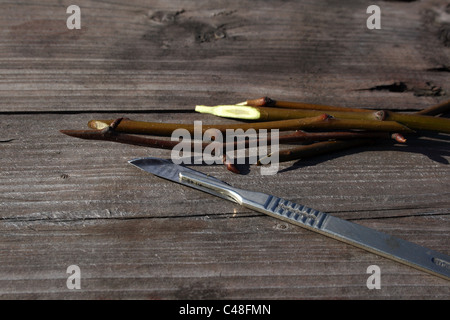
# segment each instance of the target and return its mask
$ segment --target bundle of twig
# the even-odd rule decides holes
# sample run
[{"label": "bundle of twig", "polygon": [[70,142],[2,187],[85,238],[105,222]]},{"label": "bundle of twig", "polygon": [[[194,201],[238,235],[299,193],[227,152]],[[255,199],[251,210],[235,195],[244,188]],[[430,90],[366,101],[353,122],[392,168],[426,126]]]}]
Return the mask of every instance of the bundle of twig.
[{"label": "bundle of twig", "polygon": [[[360,109],[308,104],[295,102],[277,101],[266,97],[233,105],[224,105],[211,107],[197,106],[196,111],[203,113],[208,113],[222,117],[246,120],[245,123],[218,125],[202,125],[202,133],[212,128],[224,133],[227,129],[257,130],[264,129],[270,130],[275,129],[285,132],[279,136],[279,143],[283,144],[300,142],[304,144],[278,151],[279,162],[294,160],[368,144],[385,139],[392,139],[402,143],[406,141],[402,134],[420,131],[430,131],[446,133],[450,133],[450,119],[435,116],[446,113],[450,110],[450,100],[413,114],[400,113],[389,111]],[[181,142],[164,139],[145,137],[143,135],[170,137],[175,129],[184,129],[191,133],[195,131],[194,124],[186,124],[134,121],[125,118],[113,120],[92,120],[87,125],[94,130],[61,130],[62,133],[75,137],[85,139],[103,140],[156,148],[171,149]],[[231,162],[223,159],[228,169],[234,172],[238,172]],[[211,142],[201,142],[201,147],[205,148]],[[226,149],[228,143],[222,143],[222,150]]]},{"label": "bundle of twig", "polygon": [[[391,111],[341,107],[285,101],[278,101],[267,97],[259,98],[234,105],[222,105],[210,107],[206,106],[196,106],[196,112],[207,113],[222,117],[258,121],[278,121],[316,116],[324,112],[333,120],[323,123],[312,129],[324,129],[331,130],[329,141],[322,141],[283,150],[278,152],[280,162],[300,159],[350,148],[357,146],[368,145],[378,141],[380,137],[390,137],[401,143],[407,142],[401,133],[414,133],[418,131],[429,131],[445,133],[450,133],[450,119],[434,117],[446,113],[450,110],[450,100],[423,110],[414,114],[400,113]],[[332,131],[344,128],[352,131],[357,130],[360,136],[344,140],[339,137],[339,131]],[[391,135],[371,136],[373,131],[386,132],[391,132]],[[341,125],[336,126],[337,122]]]}]

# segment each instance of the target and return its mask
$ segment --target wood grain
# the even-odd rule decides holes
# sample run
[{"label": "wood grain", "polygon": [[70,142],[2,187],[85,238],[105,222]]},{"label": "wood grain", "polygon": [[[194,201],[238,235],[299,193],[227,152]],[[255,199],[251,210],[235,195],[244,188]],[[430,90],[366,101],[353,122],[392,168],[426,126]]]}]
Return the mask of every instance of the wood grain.
[{"label": "wood grain", "polygon": [[[448,299],[448,285],[446,281],[305,230],[245,209],[226,201],[142,173],[126,163],[130,158],[147,155],[169,157],[170,151],[72,139],[59,133],[58,128],[83,127],[94,114],[59,115],[43,114],[36,123],[34,115],[8,115],[9,130],[3,130],[1,135],[15,140],[2,144],[3,168],[0,178],[2,219],[0,224],[2,239],[1,296],[5,298],[82,298],[217,299],[254,297],[268,299],[321,298],[421,298]],[[448,230],[448,184],[449,178],[447,141],[417,141],[410,146],[385,149],[381,146],[356,153],[343,153],[297,163],[284,164],[280,173],[274,176],[261,176],[257,167],[250,167],[248,175],[237,176],[221,166],[203,166],[198,169],[241,187],[272,193],[449,254]],[[65,269],[72,264],[78,264],[82,271],[82,292],[73,293],[65,287]],[[383,290],[374,293],[366,288],[366,268],[372,264],[380,265],[383,273]],[[199,116],[182,114],[177,121],[188,121]],[[153,114],[160,119],[173,118],[174,114]],[[29,130],[19,132],[15,129],[21,124]]]},{"label": "wood grain", "polygon": [[[356,107],[405,109],[421,109],[438,101],[449,90],[448,72],[436,70],[449,64],[449,49],[440,37],[442,30],[448,29],[445,1],[403,3],[394,1],[383,3],[383,25],[381,30],[367,30],[367,4],[362,1],[347,1],[344,6],[319,1],[257,1],[197,2],[171,1],[153,3],[144,1],[110,2],[80,1],[78,5],[82,8],[82,29],[69,31],[65,26],[66,6],[53,0],[39,2],[25,1],[0,4],[2,77],[0,111],[71,111],[102,110],[192,109],[195,104],[214,104],[240,102],[246,99],[269,95],[276,99]],[[405,83],[402,92],[391,92],[389,86],[395,83]],[[384,86],[388,89],[369,89]]]},{"label": "wood grain", "polygon": [[[127,160],[143,156],[170,157],[170,151],[71,138],[60,133],[59,129],[85,129],[89,120],[122,117],[145,121],[225,123],[234,121],[193,113],[195,104],[211,105],[238,102],[267,95],[277,99],[356,107],[414,111],[448,99],[449,83],[448,11],[445,1],[378,2],[382,10],[382,30],[366,30],[367,2],[354,0],[341,4],[324,1],[122,1],[76,1],[82,11],[82,30],[67,30],[65,1],[22,1],[0,3],[0,151],[2,162],[0,173],[0,299],[443,299],[450,299],[449,282],[389,260],[202,193],[148,175],[127,164]],[[409,136],[407,145],[381,144],[302,161],[283,163],[277,176],[262,176],[257,166],[248,167],[239,177],[220,166],[198,166],[194,168],[243,188],[274,194],[419,244],[450,255],[449,228],[450,135],[431,135],[421,138]],[[382,269],[382,290],[368,290],[366,267],[376,264]],[[81,290],[68,290],[66,268],[74,264],[81,268]]]}]

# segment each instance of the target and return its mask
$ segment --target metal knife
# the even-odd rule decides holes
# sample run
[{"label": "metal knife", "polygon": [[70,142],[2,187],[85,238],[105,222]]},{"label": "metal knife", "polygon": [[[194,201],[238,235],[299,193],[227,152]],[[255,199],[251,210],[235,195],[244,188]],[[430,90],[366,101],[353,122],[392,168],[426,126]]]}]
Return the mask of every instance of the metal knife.
[{"label": "metal knife", "polygon": [[129,163],[143,170],[159,177],[191,187],[234,202],[251,209],[330,237],[366,250],[440,277],[450,281],[450,257],[446,255],[358,224],[353,223],[307,207],[272,195],[235,188],[218,179],[186,167],[175,164],[171,161],[152,157],[129,160]]}]

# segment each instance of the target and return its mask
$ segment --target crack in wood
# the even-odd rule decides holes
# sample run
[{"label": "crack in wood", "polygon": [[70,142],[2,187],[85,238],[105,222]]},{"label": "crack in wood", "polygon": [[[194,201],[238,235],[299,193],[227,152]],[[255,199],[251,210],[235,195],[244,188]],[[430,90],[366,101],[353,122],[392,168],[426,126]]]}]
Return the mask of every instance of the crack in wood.
[{"label": "crack in wood", "polygon": [[358,89],[355,91],[385,91],[397,93],[412,92],[414,93],[414,96],[422,97],[423,96],[443,96],[447,93],[439,86],[433,84],[432,82],[428,81],[422,84],[416,85],[409,85],[404,82],[400,81],[389,84],[385,85],[378,85],[373,87],[362,89]]},{"label": "crack in wood", "polygon": [[446,65],[443,65],[439,67],[431,68],[430,68],[425,71],[440,72],[450,72],[450,66]]},{"label": "crack in wood", "polygon": [[[29,217],[5,217],[0,219],[0,222],[9,223],[33,223],[37,222],[54,223],[72,223],[92,221],[114,221],[149,220],[172,219],[196,219],[221,220],[251,218],[268,217],[266,214],[249,212],[233,213],[223,213],[214,215],[208,214],[202,214],[183,216],[179,215],[163,216],[137,216],[127,217],[121,216],[89,217],[59,218],[41,217],[43,218]],[[420,217],[433,217],[446,216],[450,215],[450,211],[445,213],[428,213],[410,214],[375,217],[352,218],[344,219],[348,221],[367,221],[374,220],[397,219]],[[360,210],[357,212],[365,212],[371,210]],[[339,212],[340,216],[347,212]],[[330,210],[328,213],[334,214]]]}]

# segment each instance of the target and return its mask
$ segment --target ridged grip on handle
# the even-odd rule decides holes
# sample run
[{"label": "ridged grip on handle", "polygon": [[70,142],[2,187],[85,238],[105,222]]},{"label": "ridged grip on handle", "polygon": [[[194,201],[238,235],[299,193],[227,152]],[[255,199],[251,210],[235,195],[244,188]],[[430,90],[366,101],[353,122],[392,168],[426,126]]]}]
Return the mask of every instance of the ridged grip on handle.
[{"label": "ridged grip on handle", "polygon": [[325,221],[328,215],[320,211],[277,197],[270,195],[264,195],[267,197],[263,203],[256,201],[252,201],[252,195],[244,196],[243,205],[278,218],[301,226],[320,230],[324,221]]}]

